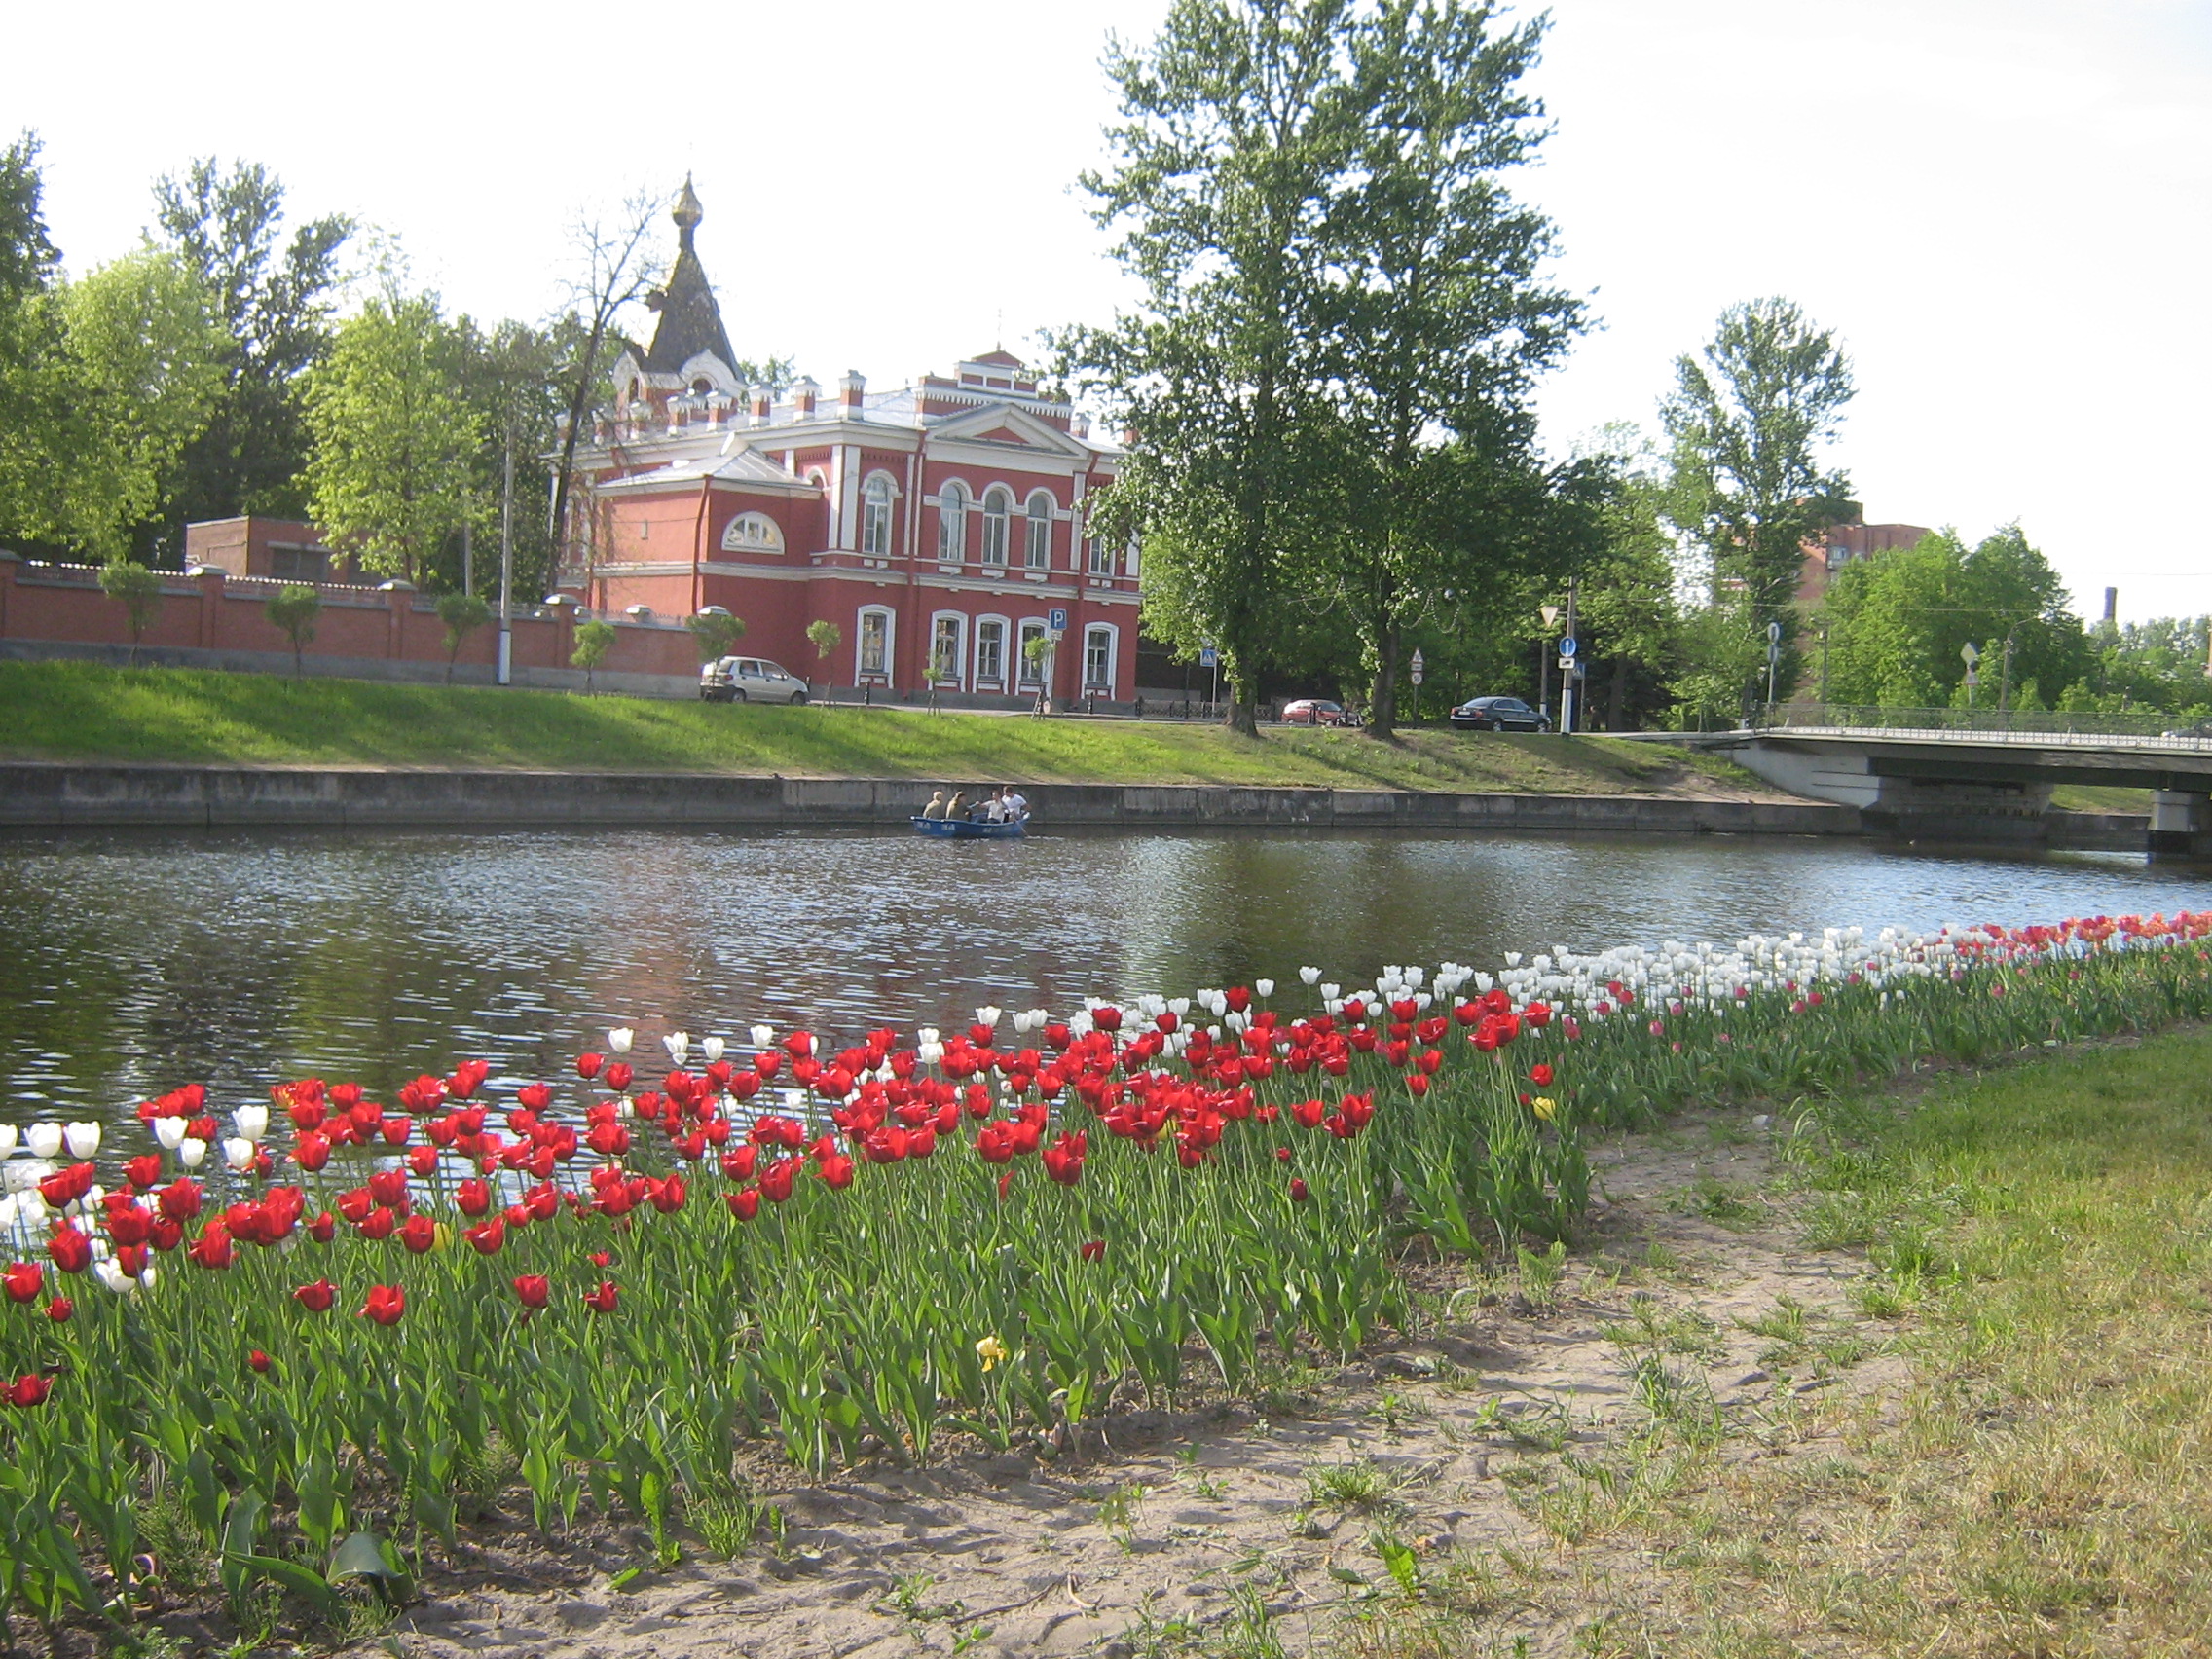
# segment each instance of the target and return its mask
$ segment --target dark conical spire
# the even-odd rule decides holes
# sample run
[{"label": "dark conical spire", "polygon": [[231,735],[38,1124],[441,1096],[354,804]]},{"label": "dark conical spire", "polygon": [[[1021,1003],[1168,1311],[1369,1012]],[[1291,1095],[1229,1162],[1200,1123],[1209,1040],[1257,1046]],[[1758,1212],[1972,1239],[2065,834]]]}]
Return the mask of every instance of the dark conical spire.
[{"label": "dark conical spire", "polygon": [[649,372],[675,373],[701,351],[713,352],[724,365],[734,367],[735,359],[711,287],[695,250],[694,235],[704,211],[688,175],[671,213],[680,233],[680,249],[665,288],[648,301],[660,314],[645,365]]}]

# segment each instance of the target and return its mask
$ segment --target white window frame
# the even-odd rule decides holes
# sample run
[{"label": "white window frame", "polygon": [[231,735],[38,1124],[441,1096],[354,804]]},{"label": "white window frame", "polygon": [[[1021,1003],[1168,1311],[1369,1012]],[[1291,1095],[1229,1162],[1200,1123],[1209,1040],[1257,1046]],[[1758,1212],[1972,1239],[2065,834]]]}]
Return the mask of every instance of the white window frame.
[{"label": "white window frame", "polygon": [[[1083,687],[1086,692],[1097,690],[1111,691],[1114,685],[1119,630],[1112,624],[1091,623],[1085,626],[1084,637]],[[1092,663],[1095,642],[1103,641],[1104,671],[1102,678],[1092,674]]]},{"label": "white window frame", "polygon": [[1093,535],[1089,540],[1089,574],[1100,576],[1110,576],[1114,574],[1114,560],[1110,541],[1102,535]]},{"label": "white window frame", "polygon": [[1031,667],[1026,647],[1030,638],[1049,638],[1048,619],[1041,617],[1022,618],[1015,631],[1015,664],[1016,683],[1025,688],[1038,687],[1043,684],[1046,670],[1041,666]]},{"label": "white window frame", "polygon": [[[888,607],[869,606],[861,608],[856,618],[855,662],[855,685],[890,681],[896,644],[897,612]],[[872,620],[882,623],[882,649],[880,662],[874,667],[868,666],[866,659],[868,625]]]},{"label": "white window frame", "polygon": [[868,474],[862,487],[861,549],[865,557],[889,558],[891,553],[897,485],[888,473],[879,470]]},{"label": "white window frame", "polygon": [[1013,510],[1013,494],[1003,484],[993,484],[982,497],[982,531],[981,563],[988,567],[1003,569],[1008,565]]},{"label": "white window frame", "polygon": [[756,511],[745,511],[734,516],[725,527],[720,539],[720,551],[727,552],[783,553],[785,546],[780,527],[766,514]]},{"label": "white window frame", "polygon": [[938,558],[940,563],[948,564],[966,563],[966,523],[969,499],[965,486],[959,480],[948,480],[938,493]]},{"label": "white window frame", "polygon": [[1039,489],[1031,493],[1025,506],[1025,534],[1024,568],[1033,571],[1051,570],[1051,530],[1056,504],[1050,491]]},{"label": "white window frame", "polygon": [[[981,690],[987,681],[998,689],[1004,690],[1012,683],[1007,657],[1013,631],[1008,617],[996,614],[976,615],[972,623],[973,685]],[[985,632],[988,628],[996,631],[997,662],[994,669],[986,670],[984,658]]]},{"label": "white window frame", "polygon": [[[967,647],[969,619],[965,612],[941,610],[933,613],[931,625],[930,659],[924,668],[930,683],[949,682],[956,688],[965,683],[962,678]],[[953,624],[951,648],[940,652],[940,643],[945,622]],[[940,673],[941,668],[949,668],[949,673]]]}]

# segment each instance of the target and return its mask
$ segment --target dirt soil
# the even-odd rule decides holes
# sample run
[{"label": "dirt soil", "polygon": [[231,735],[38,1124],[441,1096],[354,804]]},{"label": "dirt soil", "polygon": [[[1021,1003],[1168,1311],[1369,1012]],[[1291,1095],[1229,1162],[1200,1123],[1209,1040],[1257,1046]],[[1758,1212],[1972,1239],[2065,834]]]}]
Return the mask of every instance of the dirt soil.
[{"label": "dirt soil", "polygon": [[[680,1566],[659,1569],[642,1533],[626,1530],[549,1548],[520,1516],[472,1528],[461,1557],[426,1572],[422,1600],[351,1652],[426,1659],[637,1659],[712,1654],[792,1659],[959,1652],[1133,1659],[1199,1643],[1263,1603],[1290,1652],[1326,1644],[1392,1588],[1373,1540],[1379,1529],[1415,1549],[1422,1576],[1461,1574],[1485,1642],[1535,1654],[1569,1651],[1578,1610],[1564,1590],[1575,1569],[1533,1512],[1556,1455],[1602,1449],[1650,1419],[1633,1377],[1636,1354],[1662,1350],[1676,1374],[1703,1378],[1727,1426],[1722,1460],[1806,1453],[1904,1381],[1902,1363],[1859,1341],[1842,1365],[1776,1363],[1774,1341],[1740,1326],[1795,1303],[1818,1330],[1880,1336],[1846,1300],[1863,1266],[1848,1254],[1808,1252],[1774,1181],[1774,1129],[1733,1114],[1680,1120],[1664,1131],[1616,1140],[1596,1153],[1604,1199],[1549,1296],[1532,1301],[1513,1281],[1432,1274],[1440,1318],[1416,1342],[1379,1347],[1336,1373],[1304,1373],[1265,1400],[1273,1410],[1124,1411],[1108,1419],[1107,1438],[1050,1460],[971,1452],[920,1472],[873,1465],[773,1493],[789,1522],[783,1542],[725,1562],[688,1542]],[[1626,1337],[1635,1330],[1690,1333],[1685,1344],[1639,1349]],[[1494,1562],[1522,1563],[1518,1580],[1500,1585]],[[1584,1567],[1611,1566],[1617,1547],[1591,1551]],[[1759,1428],[1788,1421],[1787,1444]]]}]

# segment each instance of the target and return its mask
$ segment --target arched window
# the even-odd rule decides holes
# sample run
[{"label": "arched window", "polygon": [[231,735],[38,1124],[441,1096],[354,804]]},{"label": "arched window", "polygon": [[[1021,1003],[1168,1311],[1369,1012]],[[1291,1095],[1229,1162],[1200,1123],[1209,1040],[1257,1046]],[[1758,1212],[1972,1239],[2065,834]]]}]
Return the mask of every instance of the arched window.
[{"label": "arched window", "polygon": [[892,650],[893,614],[886,608],[869,608],[860,610],[858,618],[857,667],[858,682],[865,683],[874,681],[888,681]]},{"label": "arched window", "polygon": [[968,498],[964,487],[955,480],[944,485],[939,496],[938,515],[939,529],[939,559],[944,563],[964,562],[966,541],[965,522]]},{"label": "arched window", "polygon": [[1028,570],[1040,571],[1050,569],[1053,498],[1048,491],[1038,490],[1029,497],[1026,507],[1027,521],[1025,554],[1025,565]]},{"label": "arched window", "polygon": [[1111,691],[1114,682],[1116,631],[1111,625],[1091,625],[1085,630],[1083,684],[1086,691]]},{"label": "arched window", "polygon": [[982,562],[988,566],[1004,567],[1008,563],[1010,523],[1013,502],[1011,493],[1001,486],[993,486],[983,498],[983,532]]},{"label": "arched window", "polygon": [[928,676],[933,682],[958,685],[961,679],[965,617],[956,613],[939,612],[933,619],[932,645]]},{"label": "arched window", "polygon": [[878,472],[867,477],[863,489],[862,533],[862,551],[866,557],[888,558],[891,551],[893,485],[888,475]]},{"label": "arched window", "polygon": [[976,648],[975,679],[977,688],[999,689],[1003,686],[1006,667],[1007,622],[1002,618],[991,617],[978,619],[976,626]]},{"label": "arched window", "polygon": [[756,552],[781,553],[785,545],[780,530],[774,522],[764,514],[750,512],[738,515],[729,522],[722,535],[720,545],[724,552]]}]

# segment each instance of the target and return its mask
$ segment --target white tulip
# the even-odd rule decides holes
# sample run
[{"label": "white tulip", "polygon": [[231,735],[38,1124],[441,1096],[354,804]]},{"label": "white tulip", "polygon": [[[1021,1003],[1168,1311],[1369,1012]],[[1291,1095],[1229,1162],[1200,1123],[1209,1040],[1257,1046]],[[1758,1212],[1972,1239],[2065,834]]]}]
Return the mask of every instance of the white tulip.
[{"label": "white tulip", "polygon": [[175,1151],[186,1137],[188,1120],[179,1116],[166,1116],[153,1120],[151,1126],[158,1143],[164,1150]]},{"label": "white tulip", "polygon": [[254,1104],[239,1108],[233,1115],[234,1124],[240,1135],[251,1141],[258,1142],[266,1138],[270,1113],[266,1105]]},{"label": "white tulip", "polygon": [[632,1049],[635,1035],[634,1028],[626,1027],[608,1029],[608,1047],[615,1054],[627,1054]]},{"label": "white tulip", "polygon": [[1317,967],[1309,966],[1302,966],[1299,970],[1300,978],[1307,986],[1311,987],[1317,984],[1322,971]]},{"label": "white tulip", "polygon": [[75,1122],[66,1125],[63,1134],[71,1157],[81,1160],[91,1159],[97,1153],[101,1139],[101,1124],[95,1122]]},{"label": "white tulip", "polygon": [[1254,992],[1263,999],[1272,997],[1275,988],[1275,981],[1271,978],[1261,978],[1254,981]]},{"label": "white tulip", "polygon": [[757,1049],[766,1049],[773,1043],[775,1034],[772,1026],[765,1024],[756,1024],[750,1027],[749,1035],[754,1046]]},{"label": "white tulip", "polygon": [[[152,1290],[157,1282],[158,1271],[157,1264],[150,1257],[138,1277],[138,1282],[143,1289]],[[298,1234],[288,1235],[284,1242],[286,1246],[297,1245]]]},{"label": "white tulip", "polygon": [[975,1009],[977,1022],[987,1027],[995,1027],[1002,1014],[1002,1010],[994,1006],[986,1005]]},{"label": "white tulip", "polygon": [[933,1067],[940,1063],[943,1056],[943,1048],[941,1043],[932,1041],[918,1044],[916,1053],[918,1064]]},{"label": "white tulip", "polygon": [[176,1149],[180,1164],[187,1169],[199,1168],[205,1157],[208,1149],[206,1141],[194,1137],[185,1137]]},{"label": "white tulip", "polygon": [[243,1173],[251,1168],[255,1161],[257,1148],[252,1141],[241,1136],[225,1139],[221,1144],[226,1163],[233,1172]]},{"label": "white tulip", "polygon": [[678,1031],[664,1036],[663,1043],[673,1064],[682,1068],[686,1062],[690,1046],[690,1038],[687,1032]]},{"label": "white tulip", "polygon": [[126,1294],[134,1292],[139,1288],[138,1279],[125,1272],[112,1260],[100,1259],[93,1264],[93,1273],[108,1290],[117,1294]]},{"label": "white tulip", "polygon": [[1170,1012],[1177,1015],[1178,1020],[1188,1014],[1192,999],[1185,997],[1168,1000],[1166,1006],[1166,1012]]},{"label": "white tulip", "polygon": [[720,1036],[710,1036],[703,1039],[700,1046],[703,1056],[709,1065],[719,1062],[725,1051],[725,1042]]},{"label": "white tulip", "polygon": [[25,1140],[34,1157],[50,1161],[58,1155],[64,1139],[61,1125],[52,1123],[40,1123],[30,1126],[25,1135]]},{"label": "white tulip", "polygon": [[1342,994],[1342,986],[1335,983],[1322,983],[1318,988],[1321,995],[1325,1002],[1333,1003],[1339,1000]]}]

